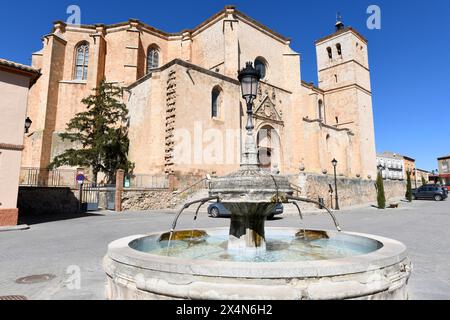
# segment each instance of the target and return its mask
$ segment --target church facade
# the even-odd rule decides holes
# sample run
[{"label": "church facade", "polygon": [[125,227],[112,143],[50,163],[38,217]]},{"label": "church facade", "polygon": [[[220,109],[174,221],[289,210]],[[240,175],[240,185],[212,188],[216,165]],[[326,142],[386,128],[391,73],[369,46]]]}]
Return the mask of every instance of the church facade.
[{"label": "church facade", "polygon": [[277,33],[232,7],[228,6],[195,28],[177,33],[166,33],[137,20],[111,25],[68,25],[57,21],[51,33],[43,37],[43,49],[33,55],[33,67],[41,70],[42,75],[30,92],[28,102],[28,115],[34,122],[26,139],[22,165],[26,167],[45,168],[54,157],[70,146],[59,138],[71,118],[86,107],[80,101],[90,94],[103,78],[124,87],[124,100],[129,110],[130,160],[135,163],[135,173],[148,175],[173,174],[227,174],[239,168],[246,117],[246,108],[237,78],[238,72],[250,60],[261,73],[262,77],[257,99],[254,104],[255,136],[258,142],[261,166],[266,170],[283,174],[315,173],[320,174],[333,173],[332,160],[338,159],[338,174],[351,178],[374,179],[376,175],[376,156],[367,40],[355,30],[338,23],[335,33],[316,41],[319,86],[302,81],[300,55],[290,48],[290,39]]}]

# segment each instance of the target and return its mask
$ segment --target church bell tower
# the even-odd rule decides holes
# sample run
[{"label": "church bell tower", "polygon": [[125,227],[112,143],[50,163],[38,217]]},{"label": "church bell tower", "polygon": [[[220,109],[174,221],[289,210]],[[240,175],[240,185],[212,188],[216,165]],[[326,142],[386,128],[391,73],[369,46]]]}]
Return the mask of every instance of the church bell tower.
[{"label": "church bell tower", "polygon": [[373,117],[370,72],[368,56],[368,41],[359,33],[351,27],[345,26],[340,15],[338,15],[334,33],[317,41],[316,47],[318,70],[318,84],[320,89],[324,90],[324,93],[328,124],[340,129],[347,128],[354,134],[352,148],[351,171],[353,176],[359,176],[365,179],[372,179],[376,177],[376,153]]}]

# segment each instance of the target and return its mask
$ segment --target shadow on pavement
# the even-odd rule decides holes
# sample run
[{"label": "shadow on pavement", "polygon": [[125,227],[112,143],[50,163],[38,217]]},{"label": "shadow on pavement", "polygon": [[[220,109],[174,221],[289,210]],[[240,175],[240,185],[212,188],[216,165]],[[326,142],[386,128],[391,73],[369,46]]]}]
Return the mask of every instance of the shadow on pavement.
[{"label": "shadow on pavement", "polygon": [[67,214],[56,214],[34,215],[19,215],[19,225],[23,224],[30,225],[35,225],[45,223],[60,221],[71,220],[89,217],[101,217],[106,215],[94,212],[92,213]]}]

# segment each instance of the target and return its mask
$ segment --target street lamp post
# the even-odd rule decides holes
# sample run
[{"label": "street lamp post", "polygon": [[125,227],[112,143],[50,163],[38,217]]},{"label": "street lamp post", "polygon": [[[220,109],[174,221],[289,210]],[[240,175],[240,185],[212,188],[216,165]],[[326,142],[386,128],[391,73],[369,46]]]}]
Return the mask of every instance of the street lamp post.
[{"label": "street lamp post", "polygon": [[244,153],[243,159],[241,164],[241,168],[259,170],[258,154],[255,141],[253,134],[254,127],[253,118],[253,103],[257,96],[259,82],[261,78],[260,74],[253,66],[252,62],[247,62],[246,67],[239,72],[238,79],[241,84],[242,96],[245,100],[247,105],[247,124],[246,126],[247,134]]},{"label": "street lamp post", "polygon": [[332,164],[334,168],[334,172],[335,188],[335,210],[340,210],[339,203],[338,195],[337,180],[337,167],[338,161],[335,159],[333,159],[332,162]]}]

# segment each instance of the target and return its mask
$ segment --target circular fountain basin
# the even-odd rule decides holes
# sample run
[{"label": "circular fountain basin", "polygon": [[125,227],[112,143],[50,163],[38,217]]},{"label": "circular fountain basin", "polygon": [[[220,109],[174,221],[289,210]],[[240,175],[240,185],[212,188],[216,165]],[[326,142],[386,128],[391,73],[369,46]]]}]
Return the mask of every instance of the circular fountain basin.
[{"label": "circular fountain basin", "polygon": [[222,228],[197,231],[182,231],[169,242],[168,234],[159,233],[129,237],[110,243],[104,262],[104,269],[107,275],[107,299],[134,299],[255,300],[309,300],[352,299],[408,299],[406,287],[410,275],[411,265],[404,245],[396,241],[376,236],[353,233],[342,233],[331,231],[300,230],[296,228],[270,228],[266,230],[267,251],[263,254],[253,255],[245,255],[229,252],[227,248],[229,229]]}]

